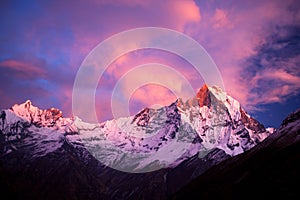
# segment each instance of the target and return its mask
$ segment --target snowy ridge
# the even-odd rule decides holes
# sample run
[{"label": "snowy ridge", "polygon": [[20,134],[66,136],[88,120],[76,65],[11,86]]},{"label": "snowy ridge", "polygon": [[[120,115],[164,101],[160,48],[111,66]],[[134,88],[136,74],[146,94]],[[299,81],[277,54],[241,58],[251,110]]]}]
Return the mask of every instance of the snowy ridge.
[{"label": "snowy ridge", "polygon": [[34,125],[27,120],[21,117],[16,115],[12,110],[3,110],[1,113],[2,118],[4,116],[6,117],[1,119],[0,126],[1,147],[0,151],[2,156],[10,153],[13,151],[17,151],[20,149],[28,148],[31,151],[28,151],[28,155],[31,159],[47,155],[47,154],[56,150],[62,146],[64,138],[62,130],[54,130],[47,127],[38,127]]},{"label": "snowy ridge", "polygon": [[[194,155],[199,151],[201,144],[195,140],[200,140],[195,131],[186,123],[181,123],[180,115],[175,102],[169,106],[157,109],[145,109],[135,116],[108,121],[100,126],[94,126],[93,130],[89,129],[79,129],[79,134],[82,142],[97,159],[114,168],[124,171],[133,171],[137,172],[146,171],[150,171],[157,167],[166,167],[175,166],[185,159]],[[83,127],[81,121],[76,121],[77,127]],[[148,167],[155,164],[154,168]]]},{"label": "snowy ridge", "polygon": [[[94,156],[108,165],[118,169],[129,170],[142,170],[151,165],[161,165],[165,167],[174,167],[188,158],[197,154],[202,158],[212,150],[216,148],[223,150],[230,156],[236,155],[248,150],[271,134],[272,129],[267,130],[241,108],[240,103],[217,87],[209,87],[205,84],[199,91],[196,97],[188,100],[184,102],[180,99],[170,105],[157,109],[146,108],[142,110],[134,116],[107,121],[96,128],[90,129],[79,129],[79,133],[81,140],[93,154]],[[105,152],[104,155],[111,155],[107,158],[98,152]]]},{"label": "snowy ridge", "polygon": [[59,109],[53,108],[48,109],[44,110],[40,109],[37,107],[33,106],[31,101],[29,100],[28,100],[24,103],[19,105],[15,104],[11,109],[16,115],[38,127],[46,127],[60,131],[62,133],[68,132],[77,131],[76,127],[74,127],[73,122],[75,121],[71,118],[63,118],[62,113]]},{"label": "snowy ridge", "polygon": [[20,105],[16,104],[10,109],[3,110],[1,111],[0,130],[1,143],[3,144],[0,150],[3,155],[10,153],[10,152],[29,147],[32,158],[48,155],[47,154],[56,150],[61,147],[65,139],[64,134],[70,134],[77,131],[77,129],[74,125],[73,119],[69,118],[62,118],[62,112],[57,109],[53,108],[45,110],[42,110],[32,105],[31,101],[27,100],[26,102]]},{"label": "snowy ridge", "polygon": [[273,130],[265,128],[242,109],[239,102],[228,95],[216,86],[210,87],[204,84],[195,97],[184,102],[180,99],[170,105],[157,109],[145,108],[136,115],[107,121],[101,124],[92,124],[84,122],[77,117],[71,118],[62,118],[62,112],[54,108],[43,110],[36,107],[29,101],[19,105],[14,105],[11,110],[2,111],[0,123],[2,139],[6,145],[2,153],[8,153],[23,146],[15,146],[9,141],[22,140],[24,144],[34,143],[35,149],[32,153],[36,156],[41,156],[60,148],[63,143],[67,142],[75,147],[84,145],[89,152],[102,163],[119,170],[130,172],[144,172],[166,167],[175,167],[182,162],[198,154],[200,158],[204,157],[211,151],[217,148],[225,151],[228,155],[233,156],[244,152],[251,148],[271,134]]}]

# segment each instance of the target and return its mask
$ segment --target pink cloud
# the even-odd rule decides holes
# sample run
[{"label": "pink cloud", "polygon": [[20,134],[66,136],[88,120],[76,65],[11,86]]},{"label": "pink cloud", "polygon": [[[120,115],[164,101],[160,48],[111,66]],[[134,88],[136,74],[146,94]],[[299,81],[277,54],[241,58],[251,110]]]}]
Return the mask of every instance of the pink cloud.
[{"label": "pink cloud", "polygon": [[[94,7],[90,9],[81,15],[76,15],[72,16],[71,24],[77,41],[81,42],[80,46],[84,46],[83,41],[88,40],[88,42],[96,44],[114,34],[128,29],[147,26],[166,27],[180,31],[184,31],[186,26],[191,23],[199,23],[201,19],[201,16],[199,8],[194,1],[186,1],[182,0],[174,1],[152,1],[148,0],[144,1],[126,1],[120,0],[118,1],[99,1],[101,2],[95,1]],[[83,12],[81,7],[88,7],[85,5],[75,7],[70,8],[75,9],[74,13]],[[122,12],[118,13],[112,12],[114,5],[118,7],[122,6]],[[102,24],[106,28],[103,34],[103,30],[98,28],[98,24]],[[97,19],[97,24],[93,24],[94,19]],[[136,6],[136,10],[132,10],[132,6]],[[91,27],[94,31],[83,31],[90,29]],[[112,7],[106,7],[103,5],[111,5]]]},{"label": "pink cloud", "polygon": [[189,23],[199,23],[201,19],[200,9],[199,8],[194,1],[188,1],[180,0],[178,1],[169,1],[171,2],[169,6],[167,8],[169,7],[172,18],[171,17],[170,22],[171,20],[177,23],[176,26],[178,30],[184,32],[184,31],[186,27]]},{"label": "pink cloud", "polygon": [[[241,102],[242,106],[251,111],[257,110],[257,105],[272,103],[278,103],[285,102],[286,98],[290,97],[299,93],[300,85],[300,77],[294,74],[288,72],[283,69],[267,69],[260,72],[253,77],[250,77],[250,79],[245,79],[239,78],[239,74],[237,70],[232,70],[231,74],[225,74],[225,78],[224,78],[227,91],[230,95],[237,99]],[[258,93],[253,91],[255,88],[260,90],[262,92]],[[268,85],[268,88],[266,85],[262,85],[261,81]],[[237,77],[230,79],[234,75]]]},{"label": "pink cloud", "polygon": [[213,23],[213,27],[216,29],[223,28],[233,28],[233,26],[232,22],[228,19],[228,15],[226,11],[221,9],[216,8],[215,13],[212,19]]},{"label": "pink cloud", "polygon": [[254,86],[258,86],[258,81],[261,80],[275,80],[279,82],[283,82],[287,84],[291,84],[299,87],[300,89],[300,77],[297,76],[290,73],[289,73],[283,69],[273,70],[275,69],[266,69],[258,74],[252,78],[251,84]]},{"label": "pink cloud", "polygon": [[0,67],[10,69],[16,72],[19,77],[27,78],[34,77],[44,77],[46,74],[46,70],[41,67],[31,63],[27,62],[20,61],[16,60],[5,60],[1,62],[0,63]]},{"label": "pink cloud", "polygon": [[265,92],[264,95],[259,95],[261,96],[255,95],[255,99],[253,103],[252,101],[253,106],[259,104],[276,103],[280,103],[286,100],[286,96],[293,95],[293,94],[295,91],[295,87],[288,85],[282,85],[284,86],[277,87]]},{"label": "pink cloud", "polygon": [[266,90],[263,95],[252,94],[252,96],[254,100],[251,104],[261,104],[279,102],[283,102],[287,96],[295,95],[298,91],[299,93],[300,85],[300,77],[294,74],[288,72],[283,69],[276,69],[278,70],[270,69],[266,69],[258,74],[252,78],[251,82],[247,83],[252,87],[254,88],[256,87],[260,87],[259,82],[260,81],[264,81],[275,82],[279,84]]},{"label": "pink cloud", "polygon": [[147,84],[137,89],[132,95],[130,99],[130,107],[132,112],[129,114],[136,114],[136,110],[132,109],[132,106],[135,107],[136,100],[137,101],[143,104],[143,106],[148,107],[152,107],[156,108],[169,105],[169,104],[173,102],[177,99],[176,95],[172,93],[169,89],[160,85],[154,84]]},{"label": "pink cloud", "polygon": [[[240,101],[243,107],[244,107],[250,111],[254,111],[258,109],[257,105],[272,103],[279,103],[283,102],[288,98],[299,93],[300,85],[300,77],[294,74],[288,72],[283,69],[270,69],[266,68],[266,69],[258,73],[253,77],[248,80],[243,79],[239,78],[231,79],[225,78],[226,82],[225,83],[227,87],[227,92],[232,96]],[[262,91],[259,93],[252,91],[256,88]],[[238,77],[239,76],[235,70],[233,70],[232,74],[234,74]],[[271,87],[264,88],[267,86],[265,85],[261,85],[261,81]],[[227,76],[230,77],[230,75]]]},{"label": "pink cloud", "polygon": [[[112,76],[117,80],[121,77],[127,72],[131,69],[137,66],[149,63],[160,63],[175,69],[184,77],[189,80],[195,89],[197,89],[202,86],[202,77],[198,73],[194,67],[180,57],[171,53],[163,51],[157,50],[140,50],[133,52],[129,53],[122,56],[113,62],[107,69],[106,73]],[[167,75],[165,76],[172,76],[171,74]]]},{"label": "pink cloud", "polygon": [[[187,88],[185,82],[177,76],[178,75],[185,78],[191,85],[193,91],[197,91],[202,86],[203,82],[202,78],[194,68],[184,60],[178,56],[167,52],[159,50],[155,51],[147,49],[149,50],[144,50],[136,51],[123,55],[110,65],[98,85],[96,105],[99,119],[112,119],[110,110],[111,106],[111,92],[115,86],[119,79],[124,78],[121,89],[122,90],[116,93],[121,94],[126,98],[131,96],[131,103],[136,101],[137,105],[135,109],[136,112],[144,106],[150,106],[154,104],[168,105],[180,97],[186,100],[191,97],[189,88]],[[167,71],[162,69],[158,70],[153,68],[148,68],[148,70],[142,70],[142,66],[149,63],[156,63],[163,64],[177,71]],[[167,86],[170,90],[174,90],[179,95],[175,98],[163,89]],[[161,85],[155,87],[148,86],[144,88],[144,80],[148,83],[156,83]],[[137,95],[133,89],[137,87],[143,87],[137,90]],[[126,103],[122,102],[119,106],[124,107]],[[152,94],[156,94],[156,97],[152,96],[148,96]],[[130,71],[130,75],[126,73]]]},{"label": "pink cloud", "polygon": [[[107,5],[124,6],[134,7],[137,6],[146,6],[148,5],[150,1],[144,0],[145,1],[137,0],[113,0],[115,1],[107,0],[93,0],[92,2],[97,5]],[[84,0],[83,2],[85,2]]]}]

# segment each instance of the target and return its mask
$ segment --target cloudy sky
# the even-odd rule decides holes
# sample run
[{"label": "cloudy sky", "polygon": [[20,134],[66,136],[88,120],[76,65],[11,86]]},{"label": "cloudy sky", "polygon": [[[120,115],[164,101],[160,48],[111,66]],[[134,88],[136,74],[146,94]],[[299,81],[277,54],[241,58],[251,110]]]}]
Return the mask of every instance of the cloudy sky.
[{"label": "cloudy sky", "polygon": [[[148,27],[162,27],[182,32],[201,44],[215,62],[223,79],[225,89],[227,93],[241,102],[243,108],[267,126],[278,127],[282,119],[289,113],[299,107],[300,101],[300,2],[296,0],[230,0],[226,1],[216,0],[197,1],[183,0],[162,1],[158,0],[88,0],[18,1],[9,0],[1,2],[0,15],[0,108],[8,108],[17,103],[21,103],[29,99],[36,105],[43,109],[54,107],[61,109],[66,117],[72,116],[72,96],[73,86],[78,69],[89,54],[96,46],[106,39],[120,32],[135,28]],[[203,79],[191,65],[179,56],[165,51],[149,49],[130,52],[116,59],[106,70],[100,80],[97,89],[95,99],[99,122],[112,118],[111,109],[111,96],[115,85],[124,75],[137,66],[148,63],[160,63],[174,68],[189,81],[195,92],[204,84]],[[130,113],[133,114],[146,106],[171,104],[177,97],[168,88],[158,84],[146,84],[131,92],[131,98],[129,104]],[[164,76],[169,78],[176,77],[165,72]],[[142,79],[145,74],[141,74],[136,77]]]}]

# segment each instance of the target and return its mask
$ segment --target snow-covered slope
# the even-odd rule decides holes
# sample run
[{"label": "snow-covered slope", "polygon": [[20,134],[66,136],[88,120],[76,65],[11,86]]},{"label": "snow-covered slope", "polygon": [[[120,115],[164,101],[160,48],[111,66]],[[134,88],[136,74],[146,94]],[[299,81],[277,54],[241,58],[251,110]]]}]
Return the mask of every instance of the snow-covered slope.
[{"label": "snow-covered slope", "polygon": [[242,109],[239,102],[228,95],[217,87],[209,87],[205,84],[198,92],[196,97],[184,102],[180,99],[168,106],[157,109],[145,108],[134,116],[111,120],[98,125],[92,125],[84,123],[78,118],[75,122],[81,140],[94,156],[102,162],[111,167],[119,170],[133,172],[142,172],[155,170],[164,167],[174,167],[183,161],[197,154],[201,158],[215,148],[221,149],[231,156],[239,154],[251,148],[271,134],[272,132],[265,129],[264,126],[253,118]]},{"label": "snow-covered slope", "polygon": [[57,109],[53,108],[45,110],[42,110],[32,105],[31,101],[27,100],[26,102],[20,105],[16,104],[10,109],[3,110],[2,109],[0,119],[1,154],[4,155],[31,145],[34,144],[28,153],[33,157],[41,157],[60,148],[64,140],[64,135],[69,134],[77,130],[74,125],[74,121],[70,118],[62,118],[62,112]]},{"label": "snow-covered slope", "polygon": [[[115,119],[99,124],[89,124],[78,118],[62,118],[62,112],[54,108],[43,110],[36,107],[29,101],[19,105],[14,105],[11,109],[2,111],[0,124],[3,141],[11,141],[23,138],[25,143],[35,141],[37,147],[38,155],[43,155],[60,147],[64,139],[73,144],[83,144],[95,158],[104,164],[115,169],[128,172],[142,172],[153,171],[161,168],[174,167],[197,154],[200,159],[204,157],[211,151],[217,148],[224,151],[231,156],[239,154],[251,148],[271,134],[264,126],[247,114],[241,107],[238,101],[234,99],[217,87],[209,87],[205,84],[199,91],[195,97],[184,102],[180,99],[170,105],[157,109],[145,108],[133,117]],[[3,149],[4,153],[8,153],[19,147],[6,143]],[[51,140],[51,146],[46,142]]]},{"label": "snow-covered slope", "polygon": [[[147,108],[138,113],[136,116],[111,120],[97,126],[87,128],[87,125],[78,119],[75,121],[81,141],[96,158],[110,167],[123,171],[132,172],[142,172],[151,171],[166,167],[174,167],[184,160],[196,154],[201,148],[201,140],[196,131],[187,123],[181,121],[181,117],[175,102],[169,106],[158,109],[151,109]],[[79,137],[77,136],[69,136],[69,138]]]}]

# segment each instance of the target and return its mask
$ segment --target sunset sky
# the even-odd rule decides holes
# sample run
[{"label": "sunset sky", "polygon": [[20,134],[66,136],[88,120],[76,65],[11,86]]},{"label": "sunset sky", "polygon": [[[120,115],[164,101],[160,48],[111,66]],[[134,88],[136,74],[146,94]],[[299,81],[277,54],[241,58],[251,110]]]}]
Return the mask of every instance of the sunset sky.
[{"label": "sunset sky", "polygon": [[[135,28],[146,27],[160,27],[179,31],[191,37],[204,47],[218,67],[224,82],[224,86],[227,93],[241,102],[243,108],[265,125],[277,127],[285,116],[300,106],[300,2],[296,0],[227,0],[206,0],[201,1],[179,0],[162,1],[158,0],[87,0],[19,1],[3,0],[0,6],[0,108],[8,108],[17,103],[22,103],[29,99],[37,106],[43,109],[54,107],[61,109],[66,117],[72,116],[72,90],[77,71],[84,60],[93,49],[104,40],[117,33]],[[182,74],[191,84],[196,92],[204,83],[202,78],[191,65],[177,55],[160,50],[146,49],[128,53],[115,60],[107,69],[99,82],[95,98],[98,117],[100,121],[111,119],[111,97],[113,88],[119,79],[127,72],[136,66],[148,63],[160,63],[172,67]],[[145,106],[160,105],[168,105],[178,98],[168,88],[155,84],[148,84],[134,91],[130,103],[130,113],[134,114]],[[166,78],[173,76],[165,74]],[[145,75],[141,74],[139,78]]]}]

